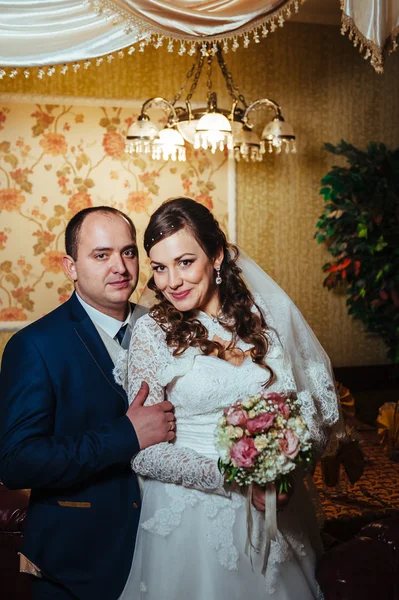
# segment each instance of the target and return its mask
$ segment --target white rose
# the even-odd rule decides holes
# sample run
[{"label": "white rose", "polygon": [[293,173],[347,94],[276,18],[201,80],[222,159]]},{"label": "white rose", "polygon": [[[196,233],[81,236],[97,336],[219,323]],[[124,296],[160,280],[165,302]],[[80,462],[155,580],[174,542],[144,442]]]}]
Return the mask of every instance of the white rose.
[{"label": "white rose", "polygon": [[284,424],[284,420],[282,416],[281,417],[280,415],[275,418],[275,426],[280,427],[278,428],[283,428]]},{"label": "white rose", "polygon": [[242,402],[242,406],[246,409],[251,409],[254,405],[254,399],[251,397]]},{"label": "white rose", "polygon": [[233,442],[229,438],[226,434],[224,430],[216,434],[215,445],[217,450],[220,457],[224,462],[228,462],[230,459],[230,448]]},{"label": "white rose", "polygon": [[264,450],[267,447],[268,443],[266,438],[262,436],[259,436],[254,439],[254,444],[256,449],[260,452]]},{"label": "white rose", "polygon": [[230,438],[235,438],[235,427],[231,425],[228,425],[225,429],[225,434]]},{"label": "white rose", "polygon": [[234,428],[234,434],[235,438],[239,439],[240,438],[244,435],[244,432],[242,428],[237,426],[237,427]]}]

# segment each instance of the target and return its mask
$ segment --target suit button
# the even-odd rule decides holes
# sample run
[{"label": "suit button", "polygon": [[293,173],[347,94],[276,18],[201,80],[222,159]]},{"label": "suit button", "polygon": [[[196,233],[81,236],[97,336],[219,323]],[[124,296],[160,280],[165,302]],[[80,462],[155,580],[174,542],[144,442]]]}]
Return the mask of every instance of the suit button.
[{"label": "suit button", "polygon": [[133,508],[136,509],[140,508],[139,507],[139,506],[135,501],[133,504]]}]

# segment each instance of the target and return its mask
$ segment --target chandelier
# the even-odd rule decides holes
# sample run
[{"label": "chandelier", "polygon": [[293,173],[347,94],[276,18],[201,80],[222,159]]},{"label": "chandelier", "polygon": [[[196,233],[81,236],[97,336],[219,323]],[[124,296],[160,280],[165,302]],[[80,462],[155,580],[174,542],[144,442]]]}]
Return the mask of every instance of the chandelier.
[{"label": "chandelier", "polygon": [[[268,98],[261,98],[249,104],[234,82],[223,57],[221,48],[219,44],[205,48],[201,48],[182,85],[172,101],[159,97],[150,98],[143,103],[138,120],[131,125],[128,130],[125,151],[130,154],[141,153],[149,154],[152,158],[157,159],[185,161],[186,157],[185,141],[193,145],[195,149],[209,150],[213,153],[226,148],[232,153],[237,161],[242,160],[256,162],[262,161],[263,155],[267,152],[296,152],[295,137],[292,127],[285,121],[278,103]],[[215,55],[232,101],[230,111],[217,106],[217,95],[212,89],[212,68]],[[190,102],[195,91],[205,63],[207,64],[207,106],[195,109]],[[264,128],[260,138],[254,131],[250,116],[251,112],[264,108],[272,109],[274,116]],[[147,111],[153,107],[161,108],[167,115],[167,123],[161,131],[151,120]],[[177,105],[187,87],[191,83],[184,102],[185,106]]]}]

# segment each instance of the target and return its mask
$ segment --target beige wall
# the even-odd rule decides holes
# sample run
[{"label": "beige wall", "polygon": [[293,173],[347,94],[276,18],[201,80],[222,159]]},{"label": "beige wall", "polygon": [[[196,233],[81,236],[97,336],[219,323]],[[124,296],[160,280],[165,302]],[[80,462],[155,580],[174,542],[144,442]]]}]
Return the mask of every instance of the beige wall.
[{"label": "beige wall", "polygon": [[[321,266],[330,256],[313,239],[315,224],[322,210],[322,199],[318,194],[321,178],[337,160],[321,149],[325,141],[336,143],[342,138],[363,148],[369,140],[382,141],[392,147],[399,146],[399,51],[387,59],[385,75],[378,76],[347,39],[340,36],[339,28],[291,23],[261,42],[237,53],[229,53],[225,58],[248,101],[266,95],[280,102],[286,119],[294,126],[298,141],[298,154],[294,156],[270,156],[260,165],[239,164],[237,172],[237,198],[238,240],[242,247],[274,277],[298,304],[330,355],[335,366],[386,363],[384,345],[376,339],[361,332],[361,327],[346,315],[345,298],[323,290]],[[41,80],[9,79],[0,83],[0,91],[143,99],[158,94],[171,98],[178,89],[191,63],[191,58],[149,48],[142,54],[136,52],[132,55],[76,74],[58,75]],[[227,97],[218,75],[214,85],[220,92],[219,104]],[[204,94],[197,94],[192,100],[202,99]]]}]

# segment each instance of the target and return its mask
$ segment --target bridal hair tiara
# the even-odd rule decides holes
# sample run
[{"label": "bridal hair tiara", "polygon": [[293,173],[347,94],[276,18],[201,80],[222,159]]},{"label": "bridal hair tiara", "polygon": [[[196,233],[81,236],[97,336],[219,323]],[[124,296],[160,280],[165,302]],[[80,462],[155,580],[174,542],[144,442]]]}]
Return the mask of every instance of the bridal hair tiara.
[{"label": "bridal hair tiara", "polygon": [[[164,232],[162,230],[159,234],[159,237],[162,237]],[[154,241],[158,238],[151,238],[151,242],[156,242]],[[173,228],[176,226],[172,225],[170,227],[171,229],[175,229]],[[147,251],[147,248],[146,249]]]}]

